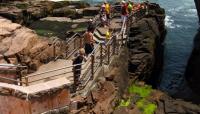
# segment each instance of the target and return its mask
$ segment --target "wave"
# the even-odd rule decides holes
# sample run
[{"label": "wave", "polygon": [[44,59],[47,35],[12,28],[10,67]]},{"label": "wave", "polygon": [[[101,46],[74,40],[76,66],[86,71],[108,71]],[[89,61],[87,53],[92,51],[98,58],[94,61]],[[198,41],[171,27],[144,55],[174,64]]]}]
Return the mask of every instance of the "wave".
[{"label": "wave", "polygon": [[175,28],[181,28],[182,26],[183,25],[175,24],[173,18],[172,20],[172,16],[166,15],[165,22],[165,26],[168,28],[174,29]]},{"label": "wave", "polygon": [[176,28],[172,25],[174,24],[174,19],[173,21],[172,17],[167,15],[165,19],[165,23],[166,27],[171,28]]}]

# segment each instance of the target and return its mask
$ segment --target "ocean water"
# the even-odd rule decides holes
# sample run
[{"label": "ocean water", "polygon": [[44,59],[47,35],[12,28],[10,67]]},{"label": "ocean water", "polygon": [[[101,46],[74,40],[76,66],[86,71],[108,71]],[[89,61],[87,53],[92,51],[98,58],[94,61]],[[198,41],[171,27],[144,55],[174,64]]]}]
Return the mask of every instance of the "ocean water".
[{"label": "ocean water", "polygon": [[165,24],[168,32],[164,43],[165,47],[164,52],[164,64],[163,71],[161,75],[161,80],[159,86],[160,89],[167,92],[172,95],[180,93],[185,90],[186,86],[185,84],[184,74],[188,59],[189,59],[193,46],[193,40],[199,26],[198,24],[198,20],[197,13],[194,2],[193,0],[153,0],[156,2],[160,4],[166,11],[166,15]]},{"label": "ocean water", "polygon": [[167,31],[166,40],[165,38],[164,45],[164,65],[159,84],[158,83],[160,89],[172,95],[176,95],[180,96],[180,94],[186,94],[184,93],[190,94],[190,90],[186,83],[185,79],[184,74],[186,68],[187,62],[191,54],[191,52],[193,48],[193,40],[197,32],[198,26],[199,28],[197,13],[195,5],[194,0],[148,0],[151,2],[155,2],[165,9],[166,13],[165,24]]},{"label": "ocean water", "polygon": [[[161,7],[165,8],[166,12],[166,16],[165,23],[167,31],[166,40],[165,38],[164,47],[165,45],[164,54],[164,67],[161,76],[160,83],[158,84],[160,89],[171,94],[171,95],[176,94],[184,90],[186,85],[185,86],[184,74],[188,59],[189,59],[193,46],[193,40],[199,26],[198,23],[197,10],[196,12],[195,4],[193,0],[149,0],[150,2],[154,2],[159,3]],[[89,0],[93,3],[94,3],[95,0]],[[141,0],[135,0],[134,1],[138,2]],[[97,0],[98,2],[104,0]]]}]

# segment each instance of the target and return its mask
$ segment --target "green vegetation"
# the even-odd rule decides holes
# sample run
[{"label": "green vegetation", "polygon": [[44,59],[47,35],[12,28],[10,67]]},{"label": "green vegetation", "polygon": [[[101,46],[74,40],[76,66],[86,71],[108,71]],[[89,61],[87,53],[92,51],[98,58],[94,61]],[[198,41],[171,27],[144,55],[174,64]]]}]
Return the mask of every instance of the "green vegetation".
[{"label": "green vegetation", "polygon": [[16,4],[16,7],[20,9],[27,9],[28,5],[29,4],[23,3],[25,4],[22,3],[20,4]]},{"label": "green vegetation", "polygon": [[48,37],[55,36],[55,33],[53,31],[40,29],[36,29],[36,31],[35,29],[36,33],[42,36],[47,36]]},{"label": "green vegetation", "polygon": [[142,99],[137,102],[136,101],[136,106],[141,110],[143,114],[154,114],[155,111],[157,107],[155,104],[150,102],[144,98]]},{"label": "green vegetation", "polygon": [[132,94],[135,93],[139,95],[141,97],[145,97],[149,96],[152,90],[152,87],[147,85],[143,86],[141,86],[141,87],[134,84],[132,85],[128,88],[128,92]]},{"label": "green vegetation", "polygon": [[[136,105],[140,110],[142,113],[143,114],[154,114],[154,113],[157,108],[156,104],[153,103],[148,100],[148,98],[150,95],[152,91],[152,87],[148,85],[140,86],[134,84],[132,85],[128,88],[128,93],[131,94],[135,95],[139,95],[139,99],[136,101]],[[135,98],[137,96],[132,96],[132,98],[128,98],[127,100],[122,99],[118,101],[118,106],[115,108],[123,107],[127,107],[131,104],[131,100]]]},{"label": "green vegetation", "polygon": [[86,30],[86,28],[84,27],[80,27],[82,28],[76,27],[78,28],[72,29],[72,31],[77,32],[81,32]]},{"label": "green vegetation", "polygon": [[126,100],[121,99],[123,100],[120,100],[119,107],[128,107],[130,105],[131,101],[130,97],[129,99],[125,101]]}]

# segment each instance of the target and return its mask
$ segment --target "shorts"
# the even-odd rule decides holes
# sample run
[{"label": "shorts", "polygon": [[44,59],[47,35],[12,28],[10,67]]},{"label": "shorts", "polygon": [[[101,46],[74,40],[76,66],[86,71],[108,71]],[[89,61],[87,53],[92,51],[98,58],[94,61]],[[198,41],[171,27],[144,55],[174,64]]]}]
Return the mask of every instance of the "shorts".
[{"label": "shorts", "polygon": [[106,14],[107,19],[110,19],[110,14]]},{"label": "shorts", "polygon": [[84,46],[86,55],[90,54],[90,52],[91,54],[94,48],[93,44],[85,44],[85,48]]}]

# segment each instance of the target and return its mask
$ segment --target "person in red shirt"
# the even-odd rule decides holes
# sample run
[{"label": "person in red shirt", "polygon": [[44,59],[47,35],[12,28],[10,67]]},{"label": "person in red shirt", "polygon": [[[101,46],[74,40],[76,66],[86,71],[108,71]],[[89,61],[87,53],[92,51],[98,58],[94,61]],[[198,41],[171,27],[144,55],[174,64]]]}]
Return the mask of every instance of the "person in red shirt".
[{"label": "person in red shirt", "polygon": [[128,6],[125,1],[122,1],[121,12],[122,23],[125,19],[125,22],[127,20],[128,12]]}]

